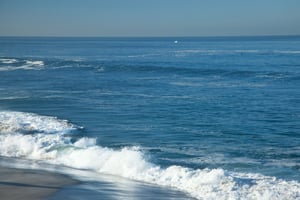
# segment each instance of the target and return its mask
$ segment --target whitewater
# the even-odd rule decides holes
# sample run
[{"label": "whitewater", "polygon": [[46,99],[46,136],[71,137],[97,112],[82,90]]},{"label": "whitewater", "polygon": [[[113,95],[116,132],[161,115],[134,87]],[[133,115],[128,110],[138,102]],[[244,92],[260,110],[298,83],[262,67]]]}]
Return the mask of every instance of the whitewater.
[{"label": "whitewater", "polygon": [[76,140],[72,140],[72,132],[79,128],[84,128],[72,124],[65,120],[61,120],[54,117],[49,117],[28,113],[5,111],[7,112],[0,112],[0,148],[1,156],[38,160],[57,165],[62,165],[78,169],[86,169],[101,173],[120,176],[134,180],[165,186],[173,187],[188,193],[192,196],[199,199],[295,199],[300,198],[300,183],[295,181],[286,181],[258,174],[246,173],[236,173],[219,169],[192,169],[175,165],[163,168],[148,161],[146,156],[143,152],[141,147],[125,147],[117,150],[97,145],[95,138],[89,138],[85,137]]}]

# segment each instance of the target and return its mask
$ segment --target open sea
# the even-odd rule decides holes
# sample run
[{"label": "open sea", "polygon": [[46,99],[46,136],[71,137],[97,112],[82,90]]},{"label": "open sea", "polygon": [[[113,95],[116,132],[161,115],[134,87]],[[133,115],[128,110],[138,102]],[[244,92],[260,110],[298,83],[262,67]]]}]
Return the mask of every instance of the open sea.
[{"label": "open sea", "polygon": [[300,199],[300,36],[272,37],[220,37],[134,38],[0,37],[0,165],[32,169],[42,169],[70,175],[81,182],[77,185],[65,188],[50,198],[71,200],[84,199],[229,199]]}]

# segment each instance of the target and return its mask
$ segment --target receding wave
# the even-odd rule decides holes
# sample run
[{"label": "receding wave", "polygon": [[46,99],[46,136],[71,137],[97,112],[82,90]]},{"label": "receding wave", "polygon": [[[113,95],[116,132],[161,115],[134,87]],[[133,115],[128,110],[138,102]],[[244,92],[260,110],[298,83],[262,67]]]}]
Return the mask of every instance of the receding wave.
[{"label": "receding wave", "polygon": [[295,199],[300,198],[300,183],[296,181],[287,181],[259,174],[245,173],[236,173],[220,169],[192,169],[181,166],[171,166],[164,168],[149,161],[147,157],[139,147],[126,147],[119,149],[115,149],[104,147],[97,145],[95,138],[90,138],[84,137],[79,139],[74,138],[71,133],[77,129],[82,128],[72,124],[65,120],[61,120],[50,116],[42,116],[35,114],[19,112],[1,111],[0,116],[0,152],[1,156],[31,159],[37,160],[53,164],[66,166],[79,169],[91,170],[95,172],[115,175],[131,179],[164,186],[172,187],[185,192],[198,199]]}]

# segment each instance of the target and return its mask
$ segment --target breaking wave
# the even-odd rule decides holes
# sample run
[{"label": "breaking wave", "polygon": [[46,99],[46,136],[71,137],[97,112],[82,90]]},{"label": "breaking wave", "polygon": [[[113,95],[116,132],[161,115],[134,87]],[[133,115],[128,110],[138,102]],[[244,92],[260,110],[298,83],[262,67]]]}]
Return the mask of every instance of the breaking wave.
[{"label": "breaking wave", "polygon": [[145,153],[138,147],[126,147],[119,149],[115,149],[104,147],[97,145],[95,138],[90,138],[84,137],[79,139],[72,136],[72,132],[82,128],[74,125],[65,120],[61,120],[50,116],[41,116],[36,114],[19,112],[2,111],[0,114],[0,155],[10,157],[23,158],[37,160],[53,164],[66,166],[79,169],[91,170],[100,173],[115,175],[131,179],[164,186],[172,187],[185,192],[198,199],[300,199],[300,184],[296,181],[287,181],[259,174],[247,173],[236,173],[219,169],[192,169],[175,165],[164,168],[150,162]]}]

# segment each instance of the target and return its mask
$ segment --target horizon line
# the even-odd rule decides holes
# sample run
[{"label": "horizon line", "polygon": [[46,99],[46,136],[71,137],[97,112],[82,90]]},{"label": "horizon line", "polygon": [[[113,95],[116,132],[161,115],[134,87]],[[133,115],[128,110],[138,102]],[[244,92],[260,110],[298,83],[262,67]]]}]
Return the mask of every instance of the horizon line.
[{"label": "horizon line", "polygon": [[220,38],[229,37],[227,38],[238,37],[300,37],[300,34],[277,34],[273,35],[267,34],[265,34],[260,35],[220,35],[202,36],[198,35],[192,36],[171,36],[173,35],[167,36],[87,36],[80,36],[64,35],[60,36],[58,35],[54,36],[48,35],[50,36],[44,35],[46,36],[30,35],[10,35],[12,36],[4,35],[0,35],[0,37],[16,37],[14,38],[21,37],[28,38],[32,37],[41,38],[197,38]]}]

